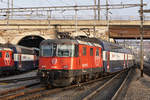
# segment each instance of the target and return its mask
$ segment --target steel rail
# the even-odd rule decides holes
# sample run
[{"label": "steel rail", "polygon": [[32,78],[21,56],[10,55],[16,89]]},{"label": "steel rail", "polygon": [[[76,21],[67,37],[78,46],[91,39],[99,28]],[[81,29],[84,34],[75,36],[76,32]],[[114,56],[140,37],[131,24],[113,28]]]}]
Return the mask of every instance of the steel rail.
[{"label": "steel rail", "polygon": [[0,83],[14,83],[20,81],[24,81],[29,80],[38,79],[38,77],[36,76],[32,76],[34,77],[30,77],[20,78],[12,79],[0,80]]},{"label": "steel rail", "polygon": [[108,85],[112,83],[113,80],[114,82],[114,78],[115,79],[124,72],[128,70],[124,70],[122,71],[115,76],[104,84],[104,85],[101,86],[96,90],[90,94],[86,96],[83,100],[89,100],[93,97],[100,91],[106,87]]},{"label": "steel rail", "polygon": [[[45,96],[51,94],[57,93],[65,90],[76,88],[80,86],[85,86],[83,85],[91,84],[95,82],[100,81],[104,79],[106,79],[114,76],[115,74],[116,76],[116,73],[112,73],[114,74],[111,74],[108,76],[103,77],[95,80],[93,80],[86,82],[78,84],[72,85],[67,87],[61,88],[50,88],[50,90],[46,90],[48,89],[45,87],[41,87],[30,90],[27,90],[22,92],[15,92],[14,94],[10,94],[2,96],[1,95],[0,100],[12,100],[16,98],[20,97],[20,100],[28,100],[26,99],[30,100],[39,98],[43,96]],[[18,89],[19,90],[22,88]],[[31,94],[33,95],[28,95]],[[17,91],[17,89],[15,90]],[[6,94],[6,92],[4,93]],[[118,72],[117,73],[118,75]]]},{"label": "steel rail", "polygon": [[127,82],[128,79],[131,75],[132,69],[131,69],[123,82],[120,87],[112,98],[111,100],[116,100],[118,95],[119,95],[121,91]]},{"label": "steel rail", "polygon": [[13,94],[9,94],[5,96],[1,96],[0,99],[1,100],[12,100],[20,96],[22,96],[36,92],[39,92],[43,90],[47,90],[46,89],[45,87],[41,87],[39,88],[28,90],[25,92],[21,92]]},{"label": "steel rail", "polygon": [[0,91],[0,96],[5,95],[9,93],[15,92],[21,90],[31,87],[35,85],[37,85],[41,83],[39,82],[35,82],[37,83],[33,83],[28,85],[15,88],[3,91]]},{"label": "steel rail", "polygon": [[46,96],[50,94],[52,94],[64,91],[65,90],[67,90],[79,87],[79,86],[83,86],[88,84],[92,84],[92,83],[106,79],[114,76],[116,73],[112,73],[114,74],[111,74],[108,76],[103,77],[95,80],[93,80],[86,82],[78,84],[72,85],[67,87],[61,88],[52,89],[52,90],[43,91],[40,93],[38,93],[26,96],[22,98],[19,99],[21,100],[31,100],[36,99],[41,97]]}]

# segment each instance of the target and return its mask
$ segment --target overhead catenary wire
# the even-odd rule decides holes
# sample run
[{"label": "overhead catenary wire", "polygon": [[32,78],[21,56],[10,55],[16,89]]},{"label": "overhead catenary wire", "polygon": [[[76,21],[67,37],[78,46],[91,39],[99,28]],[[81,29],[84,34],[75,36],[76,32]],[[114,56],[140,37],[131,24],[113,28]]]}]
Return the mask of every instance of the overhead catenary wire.
[{"label": "overhead catenary wire", "polygon": [[[95,10],[99,9],[97,7],[97,5],[82,5],[76,6],[76,5],[74,6],[56,6],[40,7],[28,7],[14,8],[12,9],[11,7],[10,14],[12,11],[15,15],[16,13],[19,14],[24,14],[24,15],[28,13],[28,14],[32,14],[31,15],[36,13],[39,14],[36,12],[44,12],[41,14],[47,13],[47,11],[64,11],[62,12],[67,11],[75,11],[75,9],[79,11],[80,9],[80,11],[83,10],[88,10],[86,11],[91,10]],[[127,8],[136,7],[140,5],[141,4],[109,4],[109,6],[107,6],[108,7],[107,9],[120,9]],[[0,13],[5,15],[5,14],[8,10],[8,8],[0,8]],[[100,9],[106,9],[106,8],[106,5],[100,5]]]},{"label": "overhead catenary wire", "polygon": [[66,5],[71,5],[66,2],[62,0],[59,1]]},{"label": "overhead catenary wire", "polygon": [[[90,10],[97,9],[97,6],[99,5],[86,5],[78,6],[74,5],[76,6],[57,6],[43,7],[24,7],[18,8],[14,8],[12,9],[17,11],[17,9],[20,13],[20,11],[24,12],[22,11],[33,10],[31,11],[35,10],[39,10],[43,9],[43,11],[46,10],[50,9],[55,11],[68,10],[75,10],[75,8],[79,10]],[[108,7],[108,9],[120,9],[134,7],[140,6],[140,4],[109,4]],[[0,8],[1,11],[6,11],[7,10],[11,8]],[[106,5],[100,5],[101,9],[106,9]],[[146,5],[145,3],[144,6]]]},{"label": "overhead catenary wire", "polygon": [[[6,9],[8,5],[8,1],[0,0],[0,3],[6,4],[6,8],[5,6]],[[13,4],[13,6],[18,7],[18,8],[22,6],[20,6],[15,4]]]},{"label": "overhead catenary wire", "polygon": [[49,5],[54,6],[53,3],[52,4],[49,0],[45,0],[47,1]]}]

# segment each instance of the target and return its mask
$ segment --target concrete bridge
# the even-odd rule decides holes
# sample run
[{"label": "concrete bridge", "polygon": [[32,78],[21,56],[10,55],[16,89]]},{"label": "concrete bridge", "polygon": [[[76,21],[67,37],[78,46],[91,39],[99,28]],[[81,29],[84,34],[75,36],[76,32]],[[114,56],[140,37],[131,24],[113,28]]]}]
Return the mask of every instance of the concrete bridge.
[{"label": "concrete bridge", "polygon": [[[32,45],[28,45],[26,46],[30,46],[34,45],[36,43],[38,47],[38,45],[42,40],[52,38],[56,38],[56,30],[60,32],[65,32],[80,31],[85,29],[89,29],[88,32],[97,37],[102,37],[107,38],[108,28],[107,29],[108,23],[108,21],[103,20],[99,21],[95,20],[77,20],[79,21],[71,20],[0,20],[0,43],[4,43],[9,42],[15,44],[19,44],[24,45],[29,44],[31,43]],[[140,21],[138,20],[130,21],[132,20],[111,20],[110,22],[109,20],[110,37],[115,38],[138,38],[139,36],[139,31]],[[150,25],[150,21],[146,21],[145,20],[144,25],[146,28],[146,33],[145,37],[150,37],[150,31],[149,27]],[[84,34],[84,31],[83,33],[80,34]]]}]

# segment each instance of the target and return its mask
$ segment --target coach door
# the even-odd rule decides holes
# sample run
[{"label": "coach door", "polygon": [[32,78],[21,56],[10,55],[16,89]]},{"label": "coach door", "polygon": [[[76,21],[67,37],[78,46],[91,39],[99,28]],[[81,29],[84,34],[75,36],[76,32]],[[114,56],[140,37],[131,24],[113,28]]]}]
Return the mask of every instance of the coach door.
[{"label": "coach door", "polygon": [[95,58],[94,53],[94,48],[92,46],[90,49],[89,62],[89,67],[93,68],[94,66],[95,68],[94,63],[94,56]]},{"label": "coach door", "polygon": [[87,51],[87,47],[85,46],[80,45],[79,49],[80,47],[79,52],[80,50],[80,60],[79,58],[80,62],[79,60],[80,64],[80,68],[82,68],[82,71],[85,72],[87,71],[85,69],[89,68],[88,67],[88,62]]},{"label": "coach door", "polygon": [[126,60],[127,64],[126,62],[126,68],[128,68],[128,53],[127,55],[127,62]]},{"label": "coach door", "polygon": [[124,53],[124,69],[127,68],[128,64],[128,60],[127,62],[128,58],[128,55]]},{"label": "coach door", "polygon": [[21,68],[22,66],[21,58],[21,54],[18,54],[18,67]]},{"label": "coach door", "polygon": [[108,51],[106,52],[107,58],[107,70],[109,73],[110,69],[110,52]]}]

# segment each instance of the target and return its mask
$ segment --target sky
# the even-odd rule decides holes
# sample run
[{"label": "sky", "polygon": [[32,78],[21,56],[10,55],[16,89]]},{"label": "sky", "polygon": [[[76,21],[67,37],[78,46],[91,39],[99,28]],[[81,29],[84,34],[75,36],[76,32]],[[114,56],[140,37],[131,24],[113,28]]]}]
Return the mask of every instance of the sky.
[{"label": "sky", "polygon": [[[64,6],[81,5],[92,5],[94,4],[94,0],[14,0],[14,7],[39,7],[56,6]],[[114,18],[120,18],[120,19],[122,18],[133,19],[137,17],[138,15],[139,17],[139,15],[138,11],[140,7],[137,7],[133,8],[119,9],[113,10],[109,10],[110,13],[111,11],[110,17],[111,15],[110,19],[112,16],[112,20]],[[109,4],[121,4],[119,3],[128,4],[138,4],[136,3],[140,4],[140,0],[108,0],[109,2]],[[8,0],[0,0],[0,8],[4,8],[8,6],[7,5]],[[90,13],[92,12],[89,13],[89,11],[81,11],[83,12],[78,12],[79,16],[80,14],[85,16],[87,15],[91,15],[95,12]],[[143,8],[148,9],[150,9],[150,0],[142,0],[145,2],[143,3],[149,4],[145,7]],[[101,17],[104,17],[106,13],[106,10],[101,10]],[[69,15],[73,14],[73,12],[66,12],[62,14],[64,14],[64,15],[68,14]],[[101,4],[105,4],[105,0],[101,0]],[[150,14],[145,14],[146,16],[150,15]]]}]

